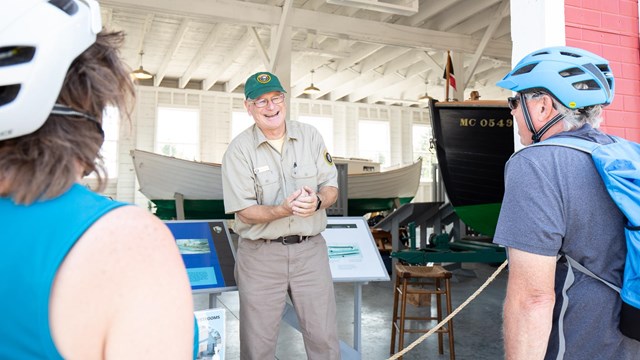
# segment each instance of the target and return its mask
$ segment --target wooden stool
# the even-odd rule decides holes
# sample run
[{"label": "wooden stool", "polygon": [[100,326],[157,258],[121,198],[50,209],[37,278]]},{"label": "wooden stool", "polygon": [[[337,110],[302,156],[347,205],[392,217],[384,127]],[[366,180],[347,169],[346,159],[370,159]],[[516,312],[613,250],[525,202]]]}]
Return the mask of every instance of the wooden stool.
[{"label": "wooden stool", "polygon": [[[396,271],[396,278],[394,290],[393,320],[392,325],[390,355],[394,355],[395,351],[396,330],[399,336],[397,352],[404,348],[404,333],[426,333],[431,329],[409,328],[405,328],[405,320],[437,321],[438,323],[445,317],[452,312],[450,285],[451,272],[439,266],[415,266],[403,265],[398,263],[395,267]],[[437,316],[416,316],[405,316],[408,294],[429,295],[436,294],[437,308]],[[455,359],[453,325],[451,319],[444,326],[437,330],[438,336],[439,354],[443,354],[443,334],[448,333],[450,359]],[[441,295],[445,296],[447,314],[443,317]],[[440,285],[444,279],[444,290]],[[398,314],[398,307],[401,312]]]}]

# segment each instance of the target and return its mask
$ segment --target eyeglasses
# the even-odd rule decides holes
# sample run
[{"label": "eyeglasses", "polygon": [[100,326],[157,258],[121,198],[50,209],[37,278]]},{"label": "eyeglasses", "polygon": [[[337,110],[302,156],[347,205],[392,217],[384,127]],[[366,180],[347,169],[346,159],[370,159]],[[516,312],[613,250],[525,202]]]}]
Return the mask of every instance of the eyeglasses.
[{"label": "eyeglasses", "polygon": [[515,110],[518,106],[520,101],[520,97],[518,96],[514,97],[508,97],[507,102],[508,100],[508,105],[511,110]]},{"label": "eyeglasses", "polygon": [[[261,99],[257,99],[249,102],[253,103],[257,108],[263,108],[267,106],[269,101],[269,99],[263,98]],[[270,101],[274,104],[279,104],[284,102],[285,98],[285,94],[281,93],[281,94],[275,96],[270,99]]]}]

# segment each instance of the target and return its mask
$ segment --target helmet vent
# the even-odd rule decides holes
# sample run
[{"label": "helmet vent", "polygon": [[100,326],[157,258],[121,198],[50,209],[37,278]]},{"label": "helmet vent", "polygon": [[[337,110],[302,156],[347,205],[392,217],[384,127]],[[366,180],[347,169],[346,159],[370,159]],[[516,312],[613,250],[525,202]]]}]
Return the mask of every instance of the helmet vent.
[{"label": "helmet vent", "polygon": [[2,106],[11,102],[16,98],[20,90],[20,84],[11,84],[13,85],[0,86],[0,106]]},{"label": "helmet vent", "polygon": [[580,90],[598,90],[602,88],[597,84],[597,82],[593,80],[587,80],[585,81],[577,82],[572,84],[575,89]]},{"label": "helmet vent", "polygon": [[604,73],[610,73],[611,71],[608,65],[606,64],[599,64],[595,66]]},{"label": "helmet vent", "polygon": [[572,68],[570,68],[559,72],[559,75],[563,77],[569,77],[579,75],[581,75],[585,73],[583,70],[576,67]]},{"label": "helmet vent", "polygon": [[[603,86],[608,86],[604,89],[606,92],[608,97],[611,96],[612,86],[610,85],[611,83],[605,73],[602,73],[599,68],[595,65],[591,63],[588,63],[583,65],[583,66],[586,70],[591,72],[595,78],[597,78]],[[599,86],[596,88],[600,88]],[[611,76],[608,77],[611,78]]]},{"label": "helmet vent", "polygon": [[73,15],[78,11],[78,7],[77,3],[73,0],[50,0],[49,3],[54,6],[58,8],[64,12],[69,15]]},{"label": "helmet vent", "polygon": [[561,51],[560,54],[566,56],[572,56],[570,57],[578,58],[582,57],[582,56],[573,52],[563,51]]},{"label": "helmet vent", "polygon": [[516,75],[525,74],[530,72],[539,64],[537,63],[533,64],[529,64],[518,69],[512,73],[512,75]]},{"label": "helmet vent", "polygon": [[549,55],[549,52],[547,51],[540,51],[542,52],[538,52],[531,55],[532,56],[548,55]]},{"label": "helmet vent", "polygon": [[34,56],[35,52],[35,47],[19,46],[9,46],[7,47],[0,47],[0,67],[7,66],[15,65],[28,62],[32,60]]}]

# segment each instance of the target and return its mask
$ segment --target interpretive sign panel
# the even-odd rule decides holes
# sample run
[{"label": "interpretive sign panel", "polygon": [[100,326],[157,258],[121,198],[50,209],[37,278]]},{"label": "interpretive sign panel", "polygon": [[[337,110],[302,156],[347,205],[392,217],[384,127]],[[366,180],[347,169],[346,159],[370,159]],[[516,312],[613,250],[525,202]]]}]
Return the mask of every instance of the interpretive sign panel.
[{"label": "interpretive sign panel", "polygon": [[329,255],[330,267],[332,272],[333,280],[337,282],[389,281],[389,277],[381,257],[365,219],[361,217],[329,217],[327,228],[322,232],[327,244]]},{"label": "interpretive sign panel", "polygon": [[225,325],[225,308],[216,308],[212,309],[194,311],[198,326],[199,338],[199,345],[196,360],[224,360],[225,356],[225,344],[226,340]]},{"label": "interpretive sign panel", "polygon": [[173,234],[185,264],[193,292],[219,292],[237,290],[234,274],[235,253],[225,221],[215,220],[179,220],[177,221],[164,221]]}]

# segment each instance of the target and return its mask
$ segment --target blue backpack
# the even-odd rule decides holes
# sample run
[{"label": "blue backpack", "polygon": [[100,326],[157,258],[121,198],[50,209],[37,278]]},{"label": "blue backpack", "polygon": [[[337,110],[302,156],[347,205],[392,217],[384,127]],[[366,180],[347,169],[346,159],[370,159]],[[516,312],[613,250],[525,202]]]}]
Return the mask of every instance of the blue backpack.
[{"label": "blue backpack", "polygon": [[626,336],[640,341],[640,174],[640,145],[617,137],[610,136],[614,142],[609,144],[600,144],[576,137],[564,136],[556,136],[534,145],[539,146],[552,145],[566,147],[589,153],[612,199],[626,217],[627,221],[625,229],[627,252],[622,289],[602,279],[571,258],[565,255],[569,269],[573,268],[602,282],[619,293],[622,299],[622,306],[620,322],[620,330]]}]

